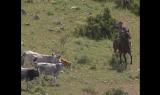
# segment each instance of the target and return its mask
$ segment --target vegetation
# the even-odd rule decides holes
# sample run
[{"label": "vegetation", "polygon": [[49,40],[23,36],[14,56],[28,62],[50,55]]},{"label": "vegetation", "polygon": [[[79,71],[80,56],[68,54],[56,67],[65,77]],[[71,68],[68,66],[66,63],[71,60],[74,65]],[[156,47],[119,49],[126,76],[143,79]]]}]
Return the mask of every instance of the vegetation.
[{"label": "vegetation", "polygon": [[112,89],[108,91],[103,95],[130,95],[128,93],[123,91],[124,90],[118,89]]},{"label": "vegetation", "polygon": [[130,11],[139,16],[140,14],[140,4],[138,3],[132,3],[131,6]]},{"label": "vegetation", "polygon": [[87,93],[90,93],[92,95],[96,95],[96,92],[94,88],[92,87],[88,87],[84,88],[81,90]]},{"label": "vegetation", "polygon": [[118,72],[122,72],[126,70],[127,69],[127,65],[129,64],[120,63],[120,61],[118,57],[117,56],[119,55],[114,55],[116,54],[112,55],[112,57],[109,63],[111,64],[109,64],[112,68],[112,69],[117,71]]},{"label": "vegetation", "polygon": [[87,55],[83,54],[79,54],[81,55],[78,55],[76,59],[78,64],[84,64],[89,63],[89,59]]},{"label": "vegetation", "polygon": [[131,1],[128,6],[125,6],[125,7],[121,4],[121,0],[115,0],[116,6],[118,8],[128,9],[129,10],[133,13],[138,16],[140,15],[140,4],[139,0],[131,0]]},{"label": "vegetation", "polygon": [[[130,78],[133,77],[139,76],[139,72],[136,71],[139,69],[140,57],[140,53],[139,49],[140,43],[140,39],[139,32],[140,34],[139,21],[139,17],[132,13],[128,10],[123,10],[115,8],[116,4],[111,0],[111,2],[97,2],[93,0],[51,0],[51,2],[40,0],[36,0],[32,3],[27,3],[22,0],[22,9],[24,9],[27,15],[21,15],[22,22],[21,23],[21,39],[23,43],[21,46],[23,50],[31,50],[39,53],[46,54],[51,54],[53,49],[64,51],[62,58],[64,58],[71,62],[71,69],[65,69],[63,74],[62,72],[58,78],[59,87],[54,87],[50,85],[50,80],[46,80],[42,81],[40,79],[29,82],[31,85],[31,89],[28,91],[26,91],[26,83],[22,80],[21,95],[43,95],[45,92],[45,95],[92,95],[95,91],[96,95],[101,95],[112,88],[118,88],[120,87],[131,95],[140,95],[139,78]],[[128,65],[126,70],[121,73],[117,73],[115,70],[111,70],[110,61],[112,58],[113,53],[112,42],[111,40],[108,40],[108,36],[104,37],[103,40],[97,40],[91,39],[86,36],[75,36],[75,29],[79,29],[80,26],[84,26],[88,22],[86,22],[89,17],[96,19],[95,17],[98,15],[102,16],[104,8],[108,8],[110,12],[111,19],[116,19],[116,21],[122,21],[127,28],[129,28],[131,35],[133,59],[133,65]],[[37,15],[41,18],[38,20],[33,20],[33,16]],[[87,61],[81,61],[86,64],[78,64],[78,60],[85,60]],[[80,9],[70,9],[74,6],[78,7]],[[88,94],[87,91],[92,92]],[[83,57],[86,56],[86,58]]]},{"label": "vegetation", "polygon": [[88,17],[87,20],[87,24],[83,26],[82,26],[75,30],[77,32],[75,33],[81,36],[85,36],[91,39],[97,40],[101,40],[105,38],[112,39],[115,37],[116,31],[115,27],[114,27],[116,20],[112,18],[111,13],[110,15],[110,10],[106,7],[101,14],[99,14],[94,17]]}]

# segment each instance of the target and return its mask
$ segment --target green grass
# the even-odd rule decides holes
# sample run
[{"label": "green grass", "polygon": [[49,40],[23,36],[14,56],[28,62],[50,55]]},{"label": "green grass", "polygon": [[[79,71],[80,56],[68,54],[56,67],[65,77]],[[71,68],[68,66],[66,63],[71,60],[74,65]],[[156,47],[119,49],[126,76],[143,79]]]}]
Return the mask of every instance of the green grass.
[{"label": "green grass", "polygon": [[[133,78],[139,76],[138,68],[139,70],[140,57],[140,53],[139,49],[140,45],[140,34],[139,36],[140,28],[139,17],[127,10],[117,9],[116,10],[114,2],[109,2],[103,3],[92,0],[86,0],[83,2],[80,0],[53,0],[55,3],[38,2],[38,0],[31,4],[22,2],[22,7],[28,14],[22,17],[21,34],[23,43],[22,48],[25,50],[30,50],[41,53],[46,54],[51,54],[53,48],[64,50],[64,53],[62,57],[67,59],[72,62],[72,70],[66,68],[64,73],[60,74],[59,79],[60,87],[53,87],[49,85],[48,81],[45,81],[47,85],[43,86],[33,81],[33,88],[31,92],[21,90],[22,95],[36,95],[36,93],[41,93],[40,89],[43,90],[50,95],[91,95],[82,89],[88,89],[94,92],[95,91],[97,95],[101,95],[111,88],[115,88],[122,87],[129,92],[129,95],[139,95],[139,79]],[[85,38],[79,37],[78,38],[73,35],[73,32],[76,27],[84,24],[86,19],[89,15],[89,11],[93,16],[99,13],[106,6],[109,8],[113,17],[119,21],[123,21],[124,23],[129,29],[131,33],[132,40],[133,65],[128,65],[127,70],[122,73],[119,73],[114,70],[110,70],[109,61],[111,59],[113,52],[112,46],[112,42],[109,40],[96,41]],[[77,64],[77,57],[84,54],[87,56],[90,61],[86,64]],[[68,38],[63,48],[60,43],[60,39],[63,38],[64,34],[67,34]],[[64,26],[64,30],[59,29],[60,25],[55,22],[62,22],[63,26]],[[37,13],[40,18],[39,20],[33,20],[33,18]],[[79,7],[79,10],[70,9],[73,5]],[[135,85],[134,89],[130,88],[131,83]],[[29,26],[23,25],[27,23],[31,24]],[[22,85],[25,89],[25,84],[23,81]],[[132,94],[133,90],[136,93]],[[40,90],[35,90],[39,88]]]}]

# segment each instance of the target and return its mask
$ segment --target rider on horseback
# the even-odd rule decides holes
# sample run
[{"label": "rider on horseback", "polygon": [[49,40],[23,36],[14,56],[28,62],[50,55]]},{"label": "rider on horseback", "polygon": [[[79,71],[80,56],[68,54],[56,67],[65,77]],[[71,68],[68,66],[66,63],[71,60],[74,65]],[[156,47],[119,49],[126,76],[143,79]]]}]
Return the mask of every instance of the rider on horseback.
[{"label": "rider on horseback", "polygon": [[124,37],[127,41],[130,48],[131,48],[131,40],[130,42],[131,37],[129,31],[129,29],[124,28],[123,27]]},{"label": "rider on horseback", "polygon": [[126,55],[127,52],[130,56],[131,58],[131,63],[129,64],[132,64],[132,59],[131,48],[131,44],[130,40],[131,38],[129,32],[129,30],[124,27],[123,28],[123,23],[122,22],[118,22],[120,23],[116,24],[117,34],[118,34],[118,38],[115,39],[113,43],[113,46],[115,54],[118,53],[119,53],[120,59],[120,63],[122,63],[121,57],[123,54],[125,61],[125,63],[127,63],[126,58],[125,54]]},{"label": "rider on horseback", "polygon": [[118,32],[119,36],[118,34],[118,39],[121,39],[126,40],[129,46],[130,49],[131,47],[131,43],[130,39],[131,39],[129,31],[130,30],[125,27],[123,27],[123,22],[119,22],[118,25]]}]

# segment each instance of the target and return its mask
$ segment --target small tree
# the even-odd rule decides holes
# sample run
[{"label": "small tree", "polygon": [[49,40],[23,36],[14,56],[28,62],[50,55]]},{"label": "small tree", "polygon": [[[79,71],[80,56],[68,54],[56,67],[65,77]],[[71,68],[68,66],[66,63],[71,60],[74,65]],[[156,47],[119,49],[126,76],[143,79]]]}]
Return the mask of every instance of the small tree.
[{"label": "small tree", "polygon": [[112,18],[111,13],[110,15],[110,10],[106,7],[102,12],[94,17],[91,16],[87,18],[86,24],[75,29],[75,30],[78,35],[88,37],[90,39],[97,40],[101,40],[106,38],[111,39],[113,39],[116,31],[116,28],[114,27],[116,20]]},{"label": "small tree", "polygon": [[130,95],[128,93],[123,91],[124,90],[118,89],[112,89],[108,91],[103,94],[104,95]]}]

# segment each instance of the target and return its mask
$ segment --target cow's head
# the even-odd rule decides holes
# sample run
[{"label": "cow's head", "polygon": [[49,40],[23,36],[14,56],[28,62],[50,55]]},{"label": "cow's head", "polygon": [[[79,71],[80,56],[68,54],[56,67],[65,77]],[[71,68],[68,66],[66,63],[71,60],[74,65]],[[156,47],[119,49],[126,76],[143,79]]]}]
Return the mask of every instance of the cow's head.
[{"label": "cow's head", "polygon": [[60,58],[62,54],[61,52],[56,52],[52,53],[52,56],[57,59],[61,59]]}]

